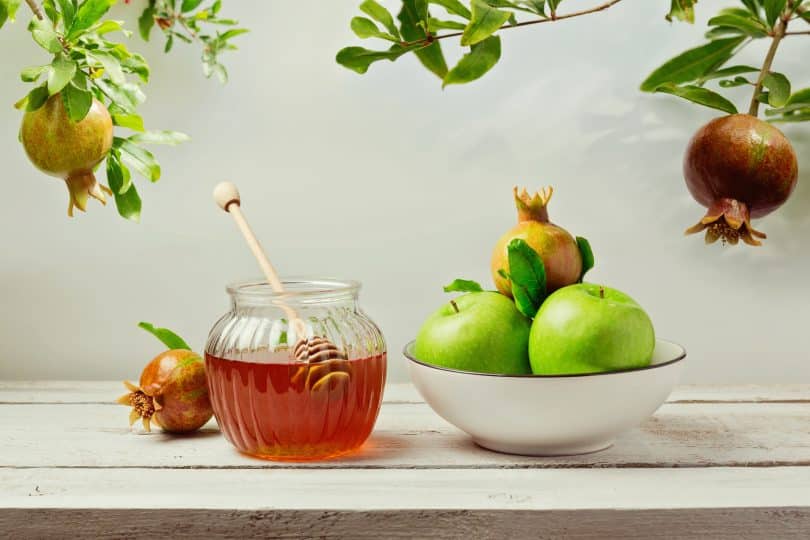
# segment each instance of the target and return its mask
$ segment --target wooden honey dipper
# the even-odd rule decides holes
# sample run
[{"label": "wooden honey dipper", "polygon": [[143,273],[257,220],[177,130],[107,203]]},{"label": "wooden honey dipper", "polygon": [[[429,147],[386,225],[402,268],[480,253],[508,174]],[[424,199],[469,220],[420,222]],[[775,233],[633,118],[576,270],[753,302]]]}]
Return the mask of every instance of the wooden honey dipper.
[{"label": "wooden honey dipper", "polygon": [[[241,210],[241,198],[237,188],[232,182],[221,182],[214,189],[213,196],[215,201],[224,211],[232,216],[250,249],[257,260],[268,282],[273,290],[278,293],[284,293],[285,289],[274,268],[246,220]],[[301,336],[292,348],[293,357],[298,361],[310,363],[316,363],[328,360],[347,360],[346,354],[327,338],[315,336],[311,338],[307,337],[307,326],[294,309],[281,300],[279,305],[295,330],[297,336]]]}]

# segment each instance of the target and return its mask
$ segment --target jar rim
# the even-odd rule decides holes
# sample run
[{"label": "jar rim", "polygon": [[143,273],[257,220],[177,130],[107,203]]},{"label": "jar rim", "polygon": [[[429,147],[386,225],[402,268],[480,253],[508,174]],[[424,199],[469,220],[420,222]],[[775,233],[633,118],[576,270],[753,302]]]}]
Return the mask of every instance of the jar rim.
[{"label": "jar rim", "polygon": [[361,286],[359,281],[334,278],[328,278],[305,276],[281,276],[280,279],[285,289],[282,293],[273,290],[266,279],[261,278],[232,282],[226,286],[226,290],[232,297],[247,300],[252,302],[261,301],[273,302],[279,300],[294,301],[298,300],[307,301],[326,301],[356,296]]}]

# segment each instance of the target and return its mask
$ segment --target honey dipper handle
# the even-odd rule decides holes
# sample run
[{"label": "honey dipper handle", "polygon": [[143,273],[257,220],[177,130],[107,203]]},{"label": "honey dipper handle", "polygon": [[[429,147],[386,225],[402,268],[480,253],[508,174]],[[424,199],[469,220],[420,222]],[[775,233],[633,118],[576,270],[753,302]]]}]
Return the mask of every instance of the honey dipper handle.
[{"label": "honey dipper handle", "polygon": [[[241,200],[238,190],[232,182],[222,182],[214,188],[214,200],[220,207],[232,216],[250,249],[260,266],[269,284],[275,292],[284,293],[284,287],[277,273],[241,211]],[[299,336],[305,338],[306,330],[305,325],[296,312],[288,305],[281,302],[280,306],[284,311]]]}]

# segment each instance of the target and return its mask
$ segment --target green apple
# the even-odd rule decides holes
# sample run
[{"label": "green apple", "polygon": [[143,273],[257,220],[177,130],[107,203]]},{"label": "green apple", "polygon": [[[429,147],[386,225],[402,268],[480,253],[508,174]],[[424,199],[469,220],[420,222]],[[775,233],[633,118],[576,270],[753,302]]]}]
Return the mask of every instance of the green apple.
[{"label": "green apple", "polygon": [[648,315],[631,297],[615,289],[588,283],[583,283],[565,287],[556,291],[545,300],[535,317],[531,330],[529,348],[531,366],[533,373],[547,375],[604,372],[649,366],[655,345],[654,328]]},{"label": "green apple", "polygon": [[414,355],[418,360],[435,365],[466,371],[508,374],[531,374],[528,355],[528,344],[531,321],[520,313],[511,299],[497,292],[473,292],[458,297],[442,306],[425,321],[418,333],[414,348]]}]

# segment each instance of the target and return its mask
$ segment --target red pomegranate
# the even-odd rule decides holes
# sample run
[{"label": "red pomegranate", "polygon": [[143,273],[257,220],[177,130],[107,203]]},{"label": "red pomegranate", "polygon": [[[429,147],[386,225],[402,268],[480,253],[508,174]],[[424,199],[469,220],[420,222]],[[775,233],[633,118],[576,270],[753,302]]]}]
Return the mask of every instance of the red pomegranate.
[{"label": "red pomegranate", "polygon": [[706,243],[712,243],[720,239],[724,243],[737,244],[740,239],[751,245],[761,245],[760,239],[766,238],[765,234],[754,229],[749,220],[767,215],[781,206],[789,197],[796,186],[798,175],[797,158],[790,142],[781,131],[772,125],[746,114],[735,114],[713,120],[698,130],[689,143],[684,160],[684,175],[688,189],[697,202],[708,208],[706,215],[695,225],[686,230],[686,235],[706,230]]}]

